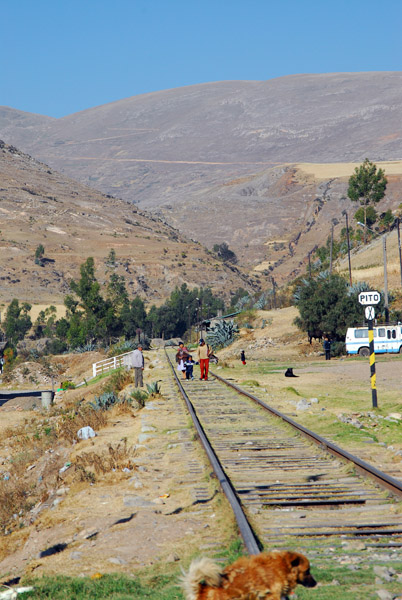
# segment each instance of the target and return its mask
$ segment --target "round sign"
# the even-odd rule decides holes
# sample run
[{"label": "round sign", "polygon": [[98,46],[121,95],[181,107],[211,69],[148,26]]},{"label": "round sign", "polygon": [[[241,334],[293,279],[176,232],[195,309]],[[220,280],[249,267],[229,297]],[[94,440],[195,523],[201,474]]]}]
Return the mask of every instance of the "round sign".
[{"label": "round sign", "polygon": [[367,320],[374,320],[375,315],[375,311],[373,306],[367,306],[365,309],[365,316]]}]

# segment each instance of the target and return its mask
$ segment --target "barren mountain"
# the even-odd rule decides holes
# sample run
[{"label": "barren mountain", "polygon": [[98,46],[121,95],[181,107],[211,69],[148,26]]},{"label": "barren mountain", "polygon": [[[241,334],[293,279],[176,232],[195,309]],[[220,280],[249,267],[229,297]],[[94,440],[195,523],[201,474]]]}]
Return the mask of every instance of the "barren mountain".
[{"label": "barren mountain", "polygon": [[[116,254],[116,272],[125,276],[130,296],[138,295],[150,302],[159,303],[167,297],[175,286],[186,282],[190,287],[209,286],[216,292],[227,297],[230,291],[242,287],[250,288],[249,281],[238,269],[227,267],[208,253],[200,244],[190,241],[160,219],[147,214],[125,201],[108,196],[67,178],[13,147],[0,142],[0,301],[6,302],[15,297],[32,302],[59,303],[69,291],[69,280],[79,277],[79,267],[89,255],[94,257],[99,281],[107,279],[106,259],[112,248]],[[35,264],[35,251],[40,243],[45,247],[44,266]]]},{"label": "barren mountain", "polygon": [[[24,113],[8,108],[0,109],[0,136],[79,181],[152,211],[185,233],[207,245],[226,241],[247,265],[263,270],[260,263],[281,264],[274,269],[281,278],[297,271],[297,264],[306,260],[307,252],[328,235],[331,217],[339,218],[342,208],[356,209],[344,200],[347,178],[323,177],[302,171],[294,164],[302,162],[339,162],[358,163],[367,157],[374,162],[402,158],[402,72],[375,72],[291,76],[265,81],[231,81],[198,85],[137,96],[87,110],[59,119]],[[279,244],[286,244],[287,256],[269,252]],[[394,206],[398,199],[394,194],[384,206]]]}]

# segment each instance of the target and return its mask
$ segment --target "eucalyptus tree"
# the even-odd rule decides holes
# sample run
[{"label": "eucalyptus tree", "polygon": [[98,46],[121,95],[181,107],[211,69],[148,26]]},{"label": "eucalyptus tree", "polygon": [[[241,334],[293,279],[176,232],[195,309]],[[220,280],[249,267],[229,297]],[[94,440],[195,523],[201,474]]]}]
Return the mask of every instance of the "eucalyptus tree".
[{"label": "eucalyptus tree", "polygon": [[350,178],[347,193],[349,198],[353,201],[359,201],[364,210],[364,244],[366,243],[367,233],[367,209],[369,205],[376,204],[384,197],[387,184],[387,179],[383,169],[379,168],[367,158],[366,158],[361,166],[355,168],[354,173]]}]

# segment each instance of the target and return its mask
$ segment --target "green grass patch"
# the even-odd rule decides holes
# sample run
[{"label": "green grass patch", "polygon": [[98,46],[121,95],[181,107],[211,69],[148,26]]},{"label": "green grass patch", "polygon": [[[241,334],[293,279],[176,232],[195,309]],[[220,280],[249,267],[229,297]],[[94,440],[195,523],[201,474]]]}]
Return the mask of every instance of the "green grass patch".
[{"label": "green grass patch", "polygon": [[45,577],[33,580],[28,583],[34,586],[34,591],[21,595],[21,599],[28,599],[75,600],[130,600],[134,599],[139,600],[175,600],[183,598],[181,591],[177,586],[179,574],[175,575],[155,575],[146,580],[131,577],[124,575],[105,575],[96,580],[85,577],[68,577],[64,576],[52,577]]},{"label": "green grass patch", "polygon": [[260,387],[260,383],[258,381],[249,379],[251,380],[247,380],[240,382],[241,387],[242,386]]},{"label": "green grass patch", "polygon": [[294,388],[295,387],[289,386],[285,388],[285,391],[295,394],[295,395],[300,397],[302,395]]},{"label": "green grass patch", "polygon": [[[168,573],[158,572],[162,565],[143,570],[136,577],[125,575],[109,574],[96,579],[88,577],[72,577],[62,576],[25,580],[23,585],[32,585],[36,589],[20,596],[22,600],[28,599],[37,600],[41,599],[56,600],[130,600],[185,600],[178,582],[182,573],[178,567],[174,566],[174,572]],[[237,539],[230,544],[226,550],[215,554],[215,558],[223,558],[227,565],[245,553],[241,541]]]},{"label": "green grass patch", "polygon": [[102,373],[91,379],[87,381],[87,386],[89,386],[100,381],[101,380],[111,376],[112,375],[122,371],[123,367],[119,367],[119,368],[107,371],[107,372]]},{"label": "green grass patch", "polygon": [[[378,598],[376,591],[380,588],[388,591],[392,594],[397,594],[400,583],[398,581],[382,582],[380,586],[375,583],[375,576],[372,566],[360,565],[357,570],[352,570],[345,566],[331,564],[315,566],[313,561],[312,573],[320,585],[311,590],[298,586],[296,591],[298,599],[331,600],[335,598],[342,598],[342,600],[366,600],[369,598]],[[397,573],[402,565],[399,564],[391,564],[387,563],[387,567],[393,567]]]},{"label": "green grass patch", "polygon": [[[175,565],[174,572],[160,573],[161,565],[145,569],[135,576],[111,574],[93,580],[88,577],[70,577],[62,576],[25,580],[23,585],[34,585],[34,591],[21,595],[21,600],[29,599],[38,600],[133,600],[185,600],[178,584],[181,572]],[[314,549],[314,543],[308,544],[302,551],[310,558],[312,565],[312,573],[319,585],[312,590],[298,586],[296,590],[297,599],[332,600],[337,597],[346,600],[365,600],[377,597],[376,592],[378,588],[373,570],[373,564],[367,564],[366,557],[355,570],[346,565],[337,565],[336,558],[344,551],[340,546],[333,556],[314,556],[319,548]],[[240,540],[234,540],[225,551],[215,554],[214,558],[223,558],[225,564],[230,564],[245,552]],[[381,582],[381,588],[397,595],[399,584],[395,577],[395,581]],[[393,568],[397,574],[402,571],[402,562],[387,562],[387,566]]]},{"label": "green grass patch", "polygon": [[321,416],[320,420],[317,420],[317,417],[313,415],[304,414],[303,419],[304,426],[310,429],[314,430],[314,432],[325,437],[330,435],[331,439],[337,444],[342,445],[341,443],[360,442],[369,438],[377,441],[376,436],[365,428],[359,429],[350,424],[347,424],[340,421],[334,421],[333,416]]},{"label": "green grass patch", "polygon": [[214,555],[215,558],[221,558],[225,559],[225,564],[230,564],[240,557],[246,554],[243,544],[238,538],[233,541],[225,551],[219,552]]}]

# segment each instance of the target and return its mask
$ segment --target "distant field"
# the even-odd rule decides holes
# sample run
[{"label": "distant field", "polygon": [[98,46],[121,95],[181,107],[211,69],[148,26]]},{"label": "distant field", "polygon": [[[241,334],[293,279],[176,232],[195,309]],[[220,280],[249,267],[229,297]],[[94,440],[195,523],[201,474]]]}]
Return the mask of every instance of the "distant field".
[{"label": "distant field", "polygon": [[[353,282],[364,281],[380,289],[384,287],[384,265],[383,242],[383,235],[373,241],[364,248],[360,248],[357,252],[352,252],[351,256],[352,276]],[[387,275],[389,289],[399,290],[401,287],[401,278],[398,246],[397,231],[395,230],[386,235]],[[339,272],[347,276],[348,272],[348,260],[346,256],[338,263],[337,268]]]},{"label": "distant field", "polygon": [[[362,163],[301,163],[296,164],[296,167],[305,173],[313,176],[318,179],[323,179],[349,177],[353,174],[354,169]],[[387,175],[402,175],[402,160],[400,161],[392,161],[376,162],[376,165],[384,170]]]},{"label": "distant field", "polygon": [[[52,304],[32,304],[32,307],[30,313],[31,320],[34,321],[36,320],[40,312],[45,309]],[[65,316],[66,312],[66,307],[62,304],[53,304],[56,309],[57,318],[59,319]],[[7,308],[9,304],[0,304],[0,322],[2,321],[6,313]]]}]

